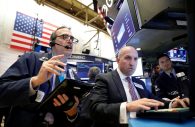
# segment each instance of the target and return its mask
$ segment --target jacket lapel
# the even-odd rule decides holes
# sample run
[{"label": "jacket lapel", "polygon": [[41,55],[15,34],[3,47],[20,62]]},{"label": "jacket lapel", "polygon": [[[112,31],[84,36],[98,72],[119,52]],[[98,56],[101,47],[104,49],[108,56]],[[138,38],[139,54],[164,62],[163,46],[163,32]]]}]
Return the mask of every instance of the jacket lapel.
[{"label": "jacket lapel", "polygon": [[[46,82],[42,85],[40,85],[39,90],[43,91],[45,94],[48,94],[51,90],[53,82],[53,76],[51,79]],[[50,59],[52,57],[52,53],[45,53],[44,55],[43,53],[43,57],[42,55],[39,60],[43,62],[44,61]]]},{"label": "jacket lapel", "polygon": [[[119,75],[117,71],[115,71],[117,70],[113,71],[112,76],[113,74],[113,80],[115,84],[118,89],[118,93],[119,93],[123,100],[123,101],[127,101],[127,99],[123,85]],[[116,90],[116,92],[117,92],[117,91]]]}]

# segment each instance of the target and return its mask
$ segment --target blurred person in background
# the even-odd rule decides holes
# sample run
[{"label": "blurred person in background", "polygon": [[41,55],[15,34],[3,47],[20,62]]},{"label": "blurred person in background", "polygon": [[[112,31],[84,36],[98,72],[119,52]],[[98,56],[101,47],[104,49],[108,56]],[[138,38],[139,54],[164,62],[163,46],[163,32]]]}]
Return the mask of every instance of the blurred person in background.
[{"label": "blurred person in background", "polygon": [[160,71],[160,66],[158,64],[154,64],[152,68],[151,81],[152,84],[151,89],[153,94],[156,95],[156,91],[155,88],[156,90],[155,82],[158,77],[159,77],[161,70]]},{"label": "blurred person in background", "polygon": [[[184,98],[188,98],[189,96],[189,83],[188,79],[183,70],[177,69],[173,67],[173,63],[172,62],[167,54],[160,54],[157,58],[160,68],[162,71],[162,72],[156,80],[155,82],[156,88],[156,95],[161,98],[168,99],[173,99],[177,97]],[[184,81],[180,81],[181,78]]]},{"label": "blurred person in background", "polygon": [[94,67],[96,66],[92,67],[91,67],[88,72],[88,76],[89,78],[88,82],[90,83],[94,83],[95,82],[95,78],[99,73],[100,75],[101,71],[99,67]]},{"label": "blurred person in background", "polygon": [[[89,113],[89,106],[90,100],[89,102],[91,95],[89,95],[89,96],[82,100],[81,103],[81,109],[79,119],[80,119],[78,123],[78,127],[92,127],[93,122],[93,118],[92,120]],[[91,66],[88,72],[88,76],[89,78],[88,83],[92,84],[90,85],[95,85],[95,80],[96,76],[100,74],[101,72],[100,68],[95,66],[92,67]]]}]

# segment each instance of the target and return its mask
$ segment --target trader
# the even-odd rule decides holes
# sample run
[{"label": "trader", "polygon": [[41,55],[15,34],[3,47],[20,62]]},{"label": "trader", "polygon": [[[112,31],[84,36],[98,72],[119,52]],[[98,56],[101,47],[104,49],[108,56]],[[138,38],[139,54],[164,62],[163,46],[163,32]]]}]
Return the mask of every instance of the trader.
[{"label": "trader", "polygon": [[19,58],[0,78],[0,107],[12,106],[5,126],[10,127],[35,127],[50,126],[55,127],[68,126],[74,126],[74,122],[77,117],[77,107],[79,103],[78,99],[79,98],[75,97],[75,103],[72,108],[66,111],[62,108],[69,98],[65,95],[67,94],[57,95],[53,100],[53,104],[56,108],[54,110],[43,113],[39,110],[37,110],[37,107],[43,100],[55,87],[59,83],[62,78],[66,78],[66,65],[67,59],[71,56],[73,48],[73,44],[78,42],[78,40],[72,36],[71,29],[65,26],[62,26],[52,33],[50,39],[50,45],[53,50],[49,53],[40,53],[34,52],[26,53]]},{"label": "trader", "polygon": [[175,68],[173,68],[172,62],[167,54],[160,54],[157,59],[160,67],[162,71],[162,72],[156,80],[155,82],[155,86],[157,86],[156,91],[157,96],[161,98],[168,99],[173,99],[179,96],[182,98],[188,97],[189,95],[189,82],[187,77],[184,72],[186,72]]},{"label": "trader", "polygon": [[118,68],[111,72],[104,74],[97,75],[96,80],[96,84],[94,88],[91,93],[90,104],[90,114],[94,121],[94,127],[99,127],[103,126],[110,127],[118,127],[122,125],[128,126],[128,119],[130,115],[130,118],[135,117],[137,112],[145,110],[149,110],[153,108],[156,109],[166,107],[166,108],[170,107],[187,107],[187,103],[189,103],[189,99],[182,100],[180,99],[176,99],[172,102],[161,100],[156,100],[157,98],[147,91],[144,83],[140,80],[136,78],[131,76],[135,71],[137,64],[138,54],[134,47],[127,46],[120,49],[116,60],[118,64]]}]

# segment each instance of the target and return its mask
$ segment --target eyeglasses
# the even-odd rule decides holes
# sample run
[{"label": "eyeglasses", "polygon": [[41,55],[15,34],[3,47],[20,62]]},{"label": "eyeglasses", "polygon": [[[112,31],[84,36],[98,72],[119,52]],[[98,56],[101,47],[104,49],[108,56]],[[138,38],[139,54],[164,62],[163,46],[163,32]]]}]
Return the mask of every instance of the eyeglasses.
[{"label": "eyeglasses", "polygon": [[63,34],[55,37],[62,37],[63,40],[69,40],[73,42],[74,43],[78,43],[79,41],[79,40],[72,36],[67,34]]}]

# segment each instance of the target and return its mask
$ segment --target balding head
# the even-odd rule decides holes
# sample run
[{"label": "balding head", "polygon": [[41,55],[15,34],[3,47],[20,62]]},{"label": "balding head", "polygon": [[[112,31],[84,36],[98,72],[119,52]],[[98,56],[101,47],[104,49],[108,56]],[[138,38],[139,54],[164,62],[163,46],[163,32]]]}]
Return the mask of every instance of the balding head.
[{"label": "balding head", "polygon": [[123,74],[127,76],[131,76],[134,73],[137,66],[138,53],[134,47],[130,46],[126,46],[126,47],[121,48],[118,55],[117,60],[118,66],[120,70]]},{"label": "balding head", "polygon": [[126,46],[120,49],[118,54],[118,58],[124,54],[125,53],[130,51],[137,52],[135,48],[131,46]]}]

